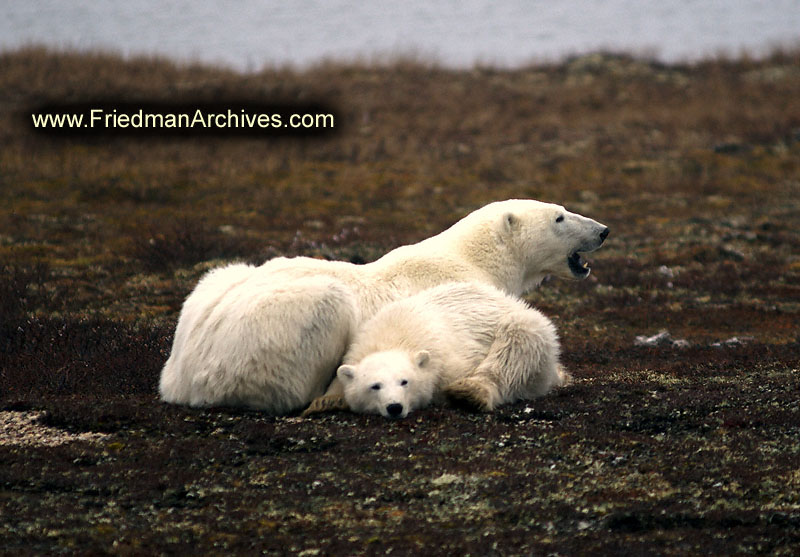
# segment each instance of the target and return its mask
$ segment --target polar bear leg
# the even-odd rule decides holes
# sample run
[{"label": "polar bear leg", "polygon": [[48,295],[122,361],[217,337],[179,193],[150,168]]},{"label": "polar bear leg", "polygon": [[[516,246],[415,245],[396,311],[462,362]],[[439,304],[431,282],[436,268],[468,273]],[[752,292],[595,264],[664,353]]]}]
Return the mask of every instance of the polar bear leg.
[{"label": "polar bear leg", "polygon": [[314,399],[308,407],[302,412],[301,416],[306,417],[313,414],[320,413],[338,411],[345,411],[350,409],[344,395],[344,389],[342,384],[338,377],[334,377],[325,394]]},{"label": "polar bear leg", "polygon": [[256,267],[243,264],[235,264],[213,270],[204,276],[184,303],[176,329],[170,355],[161,373],[159,385],[159,391],[163,400],[167,402],[182,404],[189,404],[192,397],[192,379],[198,368],[198,359],[196,355],[209,345],[205,341],[204,324],[217,306],[221,304],[228,294],[252,277]]},{"label": "polar bear leg", "polygon": [[484,361],[472,372],[445,387],[445,394],[452,402],[482,411],[492,411],[499,405],[521,399],[529,399],[544,395],[554,387],[565,384],[568,376],[558,361],[560,349],[555,329],[550,321],[538,312],[531,311],[510,316],[498,328],[493,342]]},{"label": "polar bear leg", "polygon": [[444,390],[447,400],[452,404],[459,407],[463,407],[477,411],[488,412],[493,410],[499,395],[497,388],[492,383],[491,379],[474,374],[457,380],[447,385]]},{"label": "polar bear leg", "polygon": [[321,395],[332,378],[351,338],[357,319],[357,308],[352,290],[338,279],[327,276],[310,276],[296,279],[289,284],[277,288],[249,286],[233,293],[193,329],[193,350],[186,351],[180,363],[184,373],[181,395],[166,400],[197,406],[231,405],[263,410],[273,414],[284,414],[306,407],[314,397]]},{"label": "polar bear leg", "polygon": [[253,401],[246,405],[264,408],[275,413],[284,413],[305,407],[316,397],[321,395],[333,377],[351,339],[357,321],[354,297],[349,287],[331,277],[311,277],[295,281],[292,286],[302,293],[295,295],[290,292],[282,305],[285,311],[276,310],[270,300],[263,311],[255,315],[271,313],[269,318],[262,318],[255,324],[260,333],[260,341],[253,353],[259,363],[261,380],[252,384]]}]

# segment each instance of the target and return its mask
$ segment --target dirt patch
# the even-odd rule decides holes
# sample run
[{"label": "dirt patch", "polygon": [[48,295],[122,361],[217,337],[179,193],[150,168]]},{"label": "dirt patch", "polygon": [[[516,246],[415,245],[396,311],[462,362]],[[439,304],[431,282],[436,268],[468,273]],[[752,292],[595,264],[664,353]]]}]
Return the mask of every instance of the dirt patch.
[{"label": "dirt patch", "polygon": [[[0,547],[9,555],[207,553],[332,555],[413,554],[796,554],[800,548],[800,232],[800,71],[800,53],[778,53],[764,60],[715,60],[687,66],[665,66],[623,56],[601,55],[512,71],[449,71],[423,64],[401,62],[375,67],[329,65],[301,73],[274,71],[243,75],[162,61],[29,50],[0,54],[0,184],[7,196],[0,213]],[[228,409],[195,410],[161,404],[155,392],[182,301],[205,271],[228,260],[259,262],[277,255],[306,255],[365,263],[396,246],[435,234],[473,209],[495,199],[529,197],[558,202],[610,225],[611,237],[592,258],[593,274],[583,282],[548,281],[527,299],[556,321],[575,383],[541,399],[481,415],[447,407],[425,408],[402,421],[340,413],[305,419]],[[178,101],[210,94],[215,98],[322,99],[336,107],[341,124],[332,136],[299,139],[207,138],[164,139],[51,137],[33,133],[23,117],[29,108],[57,100],[78,103],[91,99]],[[663,331],[662,341],[640,342]]]}]

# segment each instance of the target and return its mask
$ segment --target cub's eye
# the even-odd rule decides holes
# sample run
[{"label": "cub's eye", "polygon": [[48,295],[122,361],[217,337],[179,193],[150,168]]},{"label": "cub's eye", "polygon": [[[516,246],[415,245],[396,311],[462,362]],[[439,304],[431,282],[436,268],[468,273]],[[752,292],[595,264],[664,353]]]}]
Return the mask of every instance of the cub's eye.
[{"label": "cub's eye", "polygon": [[401,379],[400,385],[403,386],[407,386],[408,382],[407,380],[403,379],[402,381]]},{"label": "cub's eye", "polygon": [[375,390],[376,391],[381,389],[381,384],[377,383],[375,384],[373,384],[370,388],[371,390]]},{"label": "cub's eye", "polygon": [[564,217],[563,215],[559,215],[556,219],[555,221],[556,223],[560,223],[564,221]]}]

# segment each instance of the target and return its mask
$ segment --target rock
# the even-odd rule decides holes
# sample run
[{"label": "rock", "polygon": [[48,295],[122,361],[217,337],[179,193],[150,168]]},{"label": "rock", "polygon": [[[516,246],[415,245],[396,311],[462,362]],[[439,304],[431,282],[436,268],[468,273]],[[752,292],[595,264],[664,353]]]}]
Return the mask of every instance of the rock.
[{"label": "rock", "polygon": [[745,257],[744,253],[737,249],[729,245],[719,245],[719,251],[720,255],[729,260],[738,261],[744,261]]},{"label": "rock", "polygon": [[717,143],[713,148],[713,151],[718,154],[739,154],[748,152],[752,149],[751,145],[734,141]]},{"label": "rock", "polygon": [[640,335],[635,338],[634,343],[635,346],[655,347],[659,347],[663,346],[677,348],[687,348],[691,345],[689,342],[683,339],[674,339],[665,329],[655,335],[648,337],[644,335]]},{"label": "rock", "polygon": [[738,347],[753,341],[754,337],[750,336],[746,336],[738,337],[734,336],[726,340],[714,342],[710,346],[719,348],[723,348]]},{"label": "rock", "polygon": [[657,270],[658,274],[667,278],[674,278],[674,274],[673,270],[665,265],[661,265]]}]

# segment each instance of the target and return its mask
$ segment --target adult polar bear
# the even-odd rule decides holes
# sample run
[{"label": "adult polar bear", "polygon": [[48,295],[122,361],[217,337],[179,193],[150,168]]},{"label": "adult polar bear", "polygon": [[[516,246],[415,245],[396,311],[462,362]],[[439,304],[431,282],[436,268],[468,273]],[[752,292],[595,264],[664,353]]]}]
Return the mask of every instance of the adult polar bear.
[{"label": "adult polar bear", "polygon": [[398,247],[371,264],[362,265],[305,258],[277,258],[257,267],[237,263],[208,272],[185,301],[177,326],[171,354],[161,372],[160,395],[167,402],[196,406],[241,405],[279,415],[299,410],[324,393],[358,327],[389,302],[450,281],[474,281],[488,284],[517,297],[539,285],[546,275],[581,279],[590,273],[579,253],[596,250],[608,235],[608,227],[556,205],[530,200],[507,200],[488,204],[465,217],[443,232],[414,245]]}]

